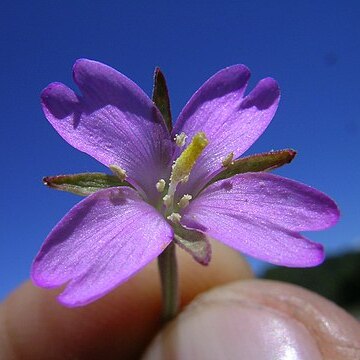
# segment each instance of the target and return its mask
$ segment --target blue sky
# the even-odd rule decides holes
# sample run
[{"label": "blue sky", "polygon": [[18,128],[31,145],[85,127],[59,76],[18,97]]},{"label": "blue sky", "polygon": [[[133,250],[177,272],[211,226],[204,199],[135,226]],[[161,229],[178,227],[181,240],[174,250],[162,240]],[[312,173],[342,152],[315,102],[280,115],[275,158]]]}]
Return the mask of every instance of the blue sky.
[{"label": "blue sky", "polygon": [[84,57],[101,61],[119,70],[135,81],[150,95],[152,86],[152,74],[155,66],[160,66],[167,76],[174,116],[178,113],[192,94],[207,78],[223,67],[238,63],[245,63],[252,71],[251,87],[263,77],[270,76],[278,80],[282,90],[282,98],[278,112],[269,128],[248,153],[291,147],[298,150],[298,156],[291,165],[278,171],[282,175],[296,179],[324,191],[336,200],[342,211],[342,221],[334,228],[324,232],[308,234],[311,238],[324,243],[328,254],[360,248],[359,168],[360,142],[360,28],[358,24],[360,4],[354,1],[254,1],[134,1],[3,1],[0,17],[1,75],[1,109],[0,132],[1,136],[0,219],[0,297],[4,296],[19,283],[27,278],[31,262],[47,234],[56,223],[81,198],[45,188],[41,183],[42,176],[87,171],[105,171],[104,167],[88,156],[75,150],[61,139],[46,121],[39,104],[39,93],[51,81],[60,81],[74,87],[71,76],[71,66],[76,59]]}]

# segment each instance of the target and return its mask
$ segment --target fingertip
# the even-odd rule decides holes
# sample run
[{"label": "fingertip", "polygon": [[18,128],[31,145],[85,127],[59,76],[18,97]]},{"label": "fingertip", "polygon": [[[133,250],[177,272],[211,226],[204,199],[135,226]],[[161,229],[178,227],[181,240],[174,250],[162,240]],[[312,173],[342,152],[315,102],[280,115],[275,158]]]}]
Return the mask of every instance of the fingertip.
[{"label": "fingertip", "polygon": [[179,360],[193,358],[205,358],[209,360],[222,358],[267,359],[319,359],[350,360],[360,358],[360,323],[343,310],[324,298],[300,287],[278,282],[255,280],[247,280],[221,286],[200,296],[187,307],[183,313],[157,336],[148,349],[144,358],[161,360],[175,358]]},{"label": "fingertip", "polygon": [[[156,260],[128,281],[104,297],[84,307],[68,308],[58,302],[57,297],[63,289],[61,288],[51,290],[39,288],[28,282],[20,287],[1,305],[0,314],[6,321],[0,321],[0,334],[10,333],[5,337],[0,337],[1,356],[6,351],[16,354],[11,359],[43,360],[74,357],[80,359],[111,359],[115,358],[132,359],[139,357],[160,327],[161,295]],[[251,270],[245,261],[236,253],[222,245],[213,244],[214,255],[210,265],[205,267],[196,263],[190,255],[179,249],[178,256],[180,279],[181,305],[185,306],[199,294],[217,285],[251,276]]]}]

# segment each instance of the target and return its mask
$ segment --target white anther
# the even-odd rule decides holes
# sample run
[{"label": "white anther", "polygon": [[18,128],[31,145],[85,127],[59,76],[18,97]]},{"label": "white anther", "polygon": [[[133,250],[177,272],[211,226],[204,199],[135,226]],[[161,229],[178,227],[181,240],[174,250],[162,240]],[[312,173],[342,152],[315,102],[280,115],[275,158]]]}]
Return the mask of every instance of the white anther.
[{"label": "white anther", "polygon": [[160,179],[156,184],[156,188],[159,193],[163,192],[165,188],[166,183],[164,179]]},{"label": "white anther", "polygon": [[115,175],[122,181],[124,181],[125,180],[127,175],[125,170],[120,167],[116,165],[109,165],[110,170],[112,171],[114,175]]},{"label": "white anther", "polygon": [[174,139],[176,143],[176,144],[178,147],[182,147],[186,144],[185,143],[187,136],[183,131],[180,135],[178,134],[176,134]]},{"label": "white anther", "polygon": [[189,194],[185,194],[178,203],[178,205],[180,208],[184,208],[188,206],[190,201],[192,198],[193,197]]},{"label": "white anther", "polygon": [[232,164],[233,160],[234,153],[232,152],[228,154],[222,161],[222,165],[223,167],[227,167]]},{"label": "white anther", "polygon": [[164,205],[167,207],[171,206],[173,201],[173,197],[172,196],[167,194],[167,196],[166,194],[163,198]]},{"label": "white anther", "polygon": [[175,224],[178,224],[179,223],[181,219],[181,215],[179,213],[173,212],[175,213],[172,213],[168,216],[167,217],[168,220]]}]

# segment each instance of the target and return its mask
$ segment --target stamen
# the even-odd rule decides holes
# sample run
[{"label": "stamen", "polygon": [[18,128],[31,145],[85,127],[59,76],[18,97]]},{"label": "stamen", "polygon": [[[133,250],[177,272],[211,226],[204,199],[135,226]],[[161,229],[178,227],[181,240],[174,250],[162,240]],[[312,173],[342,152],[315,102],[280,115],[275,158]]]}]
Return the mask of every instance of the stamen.
[{"label": "stamen", "polygon": [[171,213],[168,217],[167,215],[167,219],[174,223],[174,224],[178,224],[179,223],[181,219],[181,215],[178,213],[175,212]]},{"label": "stamen", "polygon": [[183,147],[185,144],[186,138],[187,140],[187,135],[183,132],[179,135],[180,134],[176,134],[174,139],[176,143],[177,146],[179,147]]},{"label": "stamen", "polygon": [[163,192],[165,188],[166,183],[164,179],[160,179],[156,184],[156,188],[159,193]]},{"label": "stamen", "polygon": [[222,166],[224,167],[228,167],[233,161],[234,153],[232,152],[228,154],[222,161]]},{"label": "stamen", "polygon": [[166,194],[163,198],[164,205],[167,207],[170,207],[171,206],[173,202],[173,198],[172,196],[167,194],[167,196]]},{"label": "stamen", "polygon": [[208,141],[204,132],[198,132],[192,139],[191,143],[187,147],[176,160],[172,167],[172,173],[170,179],[172,183],[186,182],[192,168],[204,149],[208,145]]},{"label": "stamen", "polygon": [[110,170],[112,171],[114,175],[115,175],[122,181],[124,181],[125,180],[127,175],[125,170],[120,167],[116,165],[109,165]]},{"label": "stamen", "polygon": [[180,208],[184,208],[188,206],[190,201],[192,198],[193,197],[189,194],[185,194],[178,203],[178,205]]}]

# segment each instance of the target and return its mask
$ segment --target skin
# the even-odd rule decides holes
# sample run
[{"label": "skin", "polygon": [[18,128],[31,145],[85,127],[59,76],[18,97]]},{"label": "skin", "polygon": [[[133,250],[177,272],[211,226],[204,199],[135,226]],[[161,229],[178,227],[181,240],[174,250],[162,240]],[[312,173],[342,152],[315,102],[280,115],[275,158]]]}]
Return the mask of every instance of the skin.
[{"label": "skin", "polygon": [[249,266],[240,256],[229,248],[213,243],[213,259],[208,267],[199,266],[186,252],[178,250],[182,312],[175,320],[163,327],[159,320],[161,308],[161,296],[156,263],[151,264],[126,283],[101,299],[85,307],[69,309],[57,304],[56,295],[60,290],[46,290],[37,288],[28,282],[19,287],[0,306],[0,358],[13,360],[72,359],[139,359],[187,359],[191,358],[218,359],[218,353],[223,354],[222,358],[286,359],[286,351],[293,351],[293,359],[360,359],[360,323],[335,305],[311,292],[288,284],[253,279]]}]

